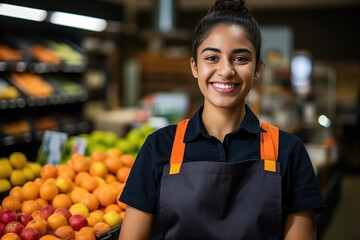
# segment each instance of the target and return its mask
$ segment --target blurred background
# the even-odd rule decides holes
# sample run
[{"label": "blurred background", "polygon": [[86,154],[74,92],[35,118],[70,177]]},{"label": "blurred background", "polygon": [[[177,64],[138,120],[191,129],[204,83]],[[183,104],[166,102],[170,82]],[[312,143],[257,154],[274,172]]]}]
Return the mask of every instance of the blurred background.
[{"label": "blurred background", "polygon": [[[213,0],[78,0],[74,1],[36,0],[0,0],[0,157],[4,157],[16,151],[24,152],[32,162],[38,160],[47,131],[65,133],[65,142],[72,150],[75,137],[87,137],[95,132],[98,139],[116,137],[116,146],[124,152],[128,151],[136,154],[143,141],[143,137],[135,136],[136,147],[126,145],[123,140],[134,130],[148,126],[154,129],[174,123],[193,114],[202,103],[202,97],[190,70],[192,30],[212,4]],[[260,81],[254,87],[248,98],[248,103],[261,120],[271,123],[302,138],[310,154],[322,192],[328,204],[328,209],[317,217],[318,239],[356,239],[360,233],[356,224],[359,220],[360,180],[360,143],[359,139],[360,103],[360,38],[357,32],[360,20],[360,2],[356,0],[248,0],[248,4],[261,27],[263,41],[262,58],[265,64]],[[94,150],[110,148],[104,144],[92,144],[88,143],[83,153],[90,154]]]}]

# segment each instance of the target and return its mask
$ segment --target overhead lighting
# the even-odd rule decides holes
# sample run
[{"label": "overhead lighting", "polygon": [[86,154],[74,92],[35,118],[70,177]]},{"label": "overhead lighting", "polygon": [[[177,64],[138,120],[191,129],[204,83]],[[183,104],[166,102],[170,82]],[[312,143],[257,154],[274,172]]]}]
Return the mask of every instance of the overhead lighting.
[{"label": "overhead lighting", "polygon": [[323,115],[321,115],[320,117],[319,115],[318,122],[321,126],[322,126],[326,128],[329,128],[331,126],[331,122],[329,118],[327,116]]},{"label": "overhead lighting", "polygon": [[44,10],[26,7],[8,4],[1,3],[0,6],[0,15],[18,18],[40,22],[45,20],[47,16],[47,12]]},{"label": "overhead lighting", "polygon": [[74,14],[62,12],[53,12],[50,17],[50,22],[54,24],[66,26],[71,27],[100,32],[106,29],[107,25],[107,21],[103,19],[81,15]]}]

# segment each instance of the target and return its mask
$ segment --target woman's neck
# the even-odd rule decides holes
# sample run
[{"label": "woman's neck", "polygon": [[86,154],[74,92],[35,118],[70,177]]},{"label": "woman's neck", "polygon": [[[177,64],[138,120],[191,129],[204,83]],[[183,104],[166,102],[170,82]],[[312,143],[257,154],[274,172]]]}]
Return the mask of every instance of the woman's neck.
[{"label": "woman's neck", "polygon": [[204,105],[204,109],[202,115],[202,121],[206,130],[209,135],[216,137],[219,141],[223,142],[226,135],[234,130],[239,127],[243,120],[245,116],[246,112],[245,108],[245,104],[234,109],[222,108],[215,108],[212,106],[208,106]]}]

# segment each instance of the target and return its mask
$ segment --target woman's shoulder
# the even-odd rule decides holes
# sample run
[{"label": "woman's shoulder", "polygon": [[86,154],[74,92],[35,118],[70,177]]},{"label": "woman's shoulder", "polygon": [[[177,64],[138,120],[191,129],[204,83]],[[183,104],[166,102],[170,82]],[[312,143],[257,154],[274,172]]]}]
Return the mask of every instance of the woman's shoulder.
[{"label": "woman's shoulder", "polygon": [[160,128],[156,130],[148,136],[154,141],[163,141],[170,140],[172,141],[175,135],[177,125],[172,124]]}]

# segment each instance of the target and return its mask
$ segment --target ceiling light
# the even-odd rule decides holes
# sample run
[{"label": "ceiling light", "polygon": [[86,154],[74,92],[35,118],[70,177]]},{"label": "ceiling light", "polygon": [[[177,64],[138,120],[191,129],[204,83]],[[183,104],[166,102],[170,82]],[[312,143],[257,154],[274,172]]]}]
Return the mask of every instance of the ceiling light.
[{"label": "ceiling light", "polygon": [[66,26],[77,28],[94,31],[100,32],[106,29],[107,25],[107,24],[106,20],[99,18],[92,17],[81,15],[73,14],[62,12],[53,12],[50,17],[50,23]]},{"label": "ceiling light", "polygon": [[18,18],[29,20],[38,21],[44,21],[48,13],[44,10],[26,7],[1,3],[0,6],[0,15]]}]

